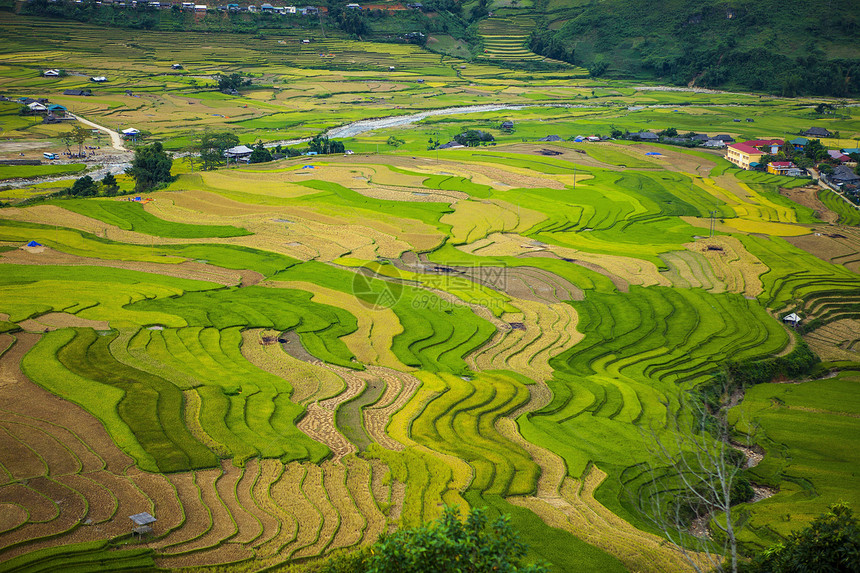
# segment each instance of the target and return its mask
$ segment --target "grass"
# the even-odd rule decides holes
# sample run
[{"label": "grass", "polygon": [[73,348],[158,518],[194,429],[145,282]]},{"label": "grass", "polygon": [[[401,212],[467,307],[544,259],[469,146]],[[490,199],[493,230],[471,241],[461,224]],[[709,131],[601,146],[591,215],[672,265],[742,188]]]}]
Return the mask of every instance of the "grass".
[{"label": "grass", "polygon": [[34,178],[46,176],[54,176],[74,174],[78,173],[86,169],[86,164],[73,163],[71,164],[24,165],[0,165],[0,181],[4,180],[22,178]]},{"label": "grass", "polygon": [[841,197],[831,190],[827,189],[823,189],[818,192],[818,197],[827,208],[839,215],[839,223],[854,226],[860,225],[860,209],[851,206]]},{"label": "grass", "polygon": [[768,453],[764,460],[752,470],[752,479],[779,488],[779,493],[757,505],[743,537],[744,541],[758,546],[765,546],[773,542],[775,535],[784,535],[806,524],[826,510],[827,506],[838,501],[846,501],[852,505],[859,503],[853,459],[860,437],[854,420],[860,411],[860,405],[854,397],[859,380],[855,373],[845,372],[835,378],[794,384],[765,384],[748,389],[742,403],[732,411],[732,419],[741,431],[753,431],[755,439]]},{"label": "grass", "polygon": [[155,236],[175,238],[199,238],[244,236],[251,234],[246,230],[231,226],[197,225],[167,221],[158,218],[145,211],[143,205],[134,202],[111,200],[89,199],[85,200],[73,200],[57,201],[53,203],[72,212],[97,219],[125,230],[134,231]]}]

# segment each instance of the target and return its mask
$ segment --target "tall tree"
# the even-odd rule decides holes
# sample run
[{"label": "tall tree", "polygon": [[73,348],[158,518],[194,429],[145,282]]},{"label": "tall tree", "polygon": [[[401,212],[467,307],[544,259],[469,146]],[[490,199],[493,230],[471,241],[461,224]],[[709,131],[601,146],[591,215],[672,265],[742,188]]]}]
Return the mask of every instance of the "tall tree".
[{"label": "tall tree", "polygon": [[230,132],[219,132],[207,131],[199,136],[195,147],[199,157],[200,165],[203,170],[210,170],[226,163],[224,152],[231,147],[238,145],[239,141],[237,136]]},{"label": "tall tree", "polygon": [[[731,427],[728,421],[728,411],[735,386],[727,373],[717,377],[712,386],[682,403],[681,411],[692,412],[694,422],[692,427],[687,426],[688,416],[670,415],[669,432],[651,434],[652,452],[659,463],[649,468],[652,490],[637,500],[641,508],[670,542],[681,551],[691,566],[700,573],[726,570],[737,573],[741,559],[738,548],[738,532],[742,524],[733,506],[752,498],[754,492],[742,472],[746,466],[745,456],[733,445]],[[713,526],[720,533],[712,537],[706,529]],[[665,403],[666,412],[676,411],[669,403]],[[695,523],[704,530],[693,531]]]},{"label": "tall tree", "polygon": [[72,130],[71,134],[71,138],[78,144],[78,154],[83,156],[83,145],[86,141],[91,135],[90,129],[86,128],[81,125],[75,125]]},{"label": "tall tree", "polygon": [[132,166],[125,171],[135,179],[135,192],[142,192],[149,191],[166,182],[170,182],[172,178],[170,173],[173,161],[172,157],[164,151],[161,142],[156,142],[150,145],[136,148]]}]

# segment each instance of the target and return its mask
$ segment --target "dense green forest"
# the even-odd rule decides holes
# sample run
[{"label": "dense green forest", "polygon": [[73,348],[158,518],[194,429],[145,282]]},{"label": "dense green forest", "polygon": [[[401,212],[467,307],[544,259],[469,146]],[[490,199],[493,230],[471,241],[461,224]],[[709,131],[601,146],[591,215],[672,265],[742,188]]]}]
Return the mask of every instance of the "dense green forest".
[{"label": "dense green forest", "polygon": [[619,78],[658,79],[672,84],[719,88],[741,88],[789,96],[808,94],[842,97],[860,94],[860,48],[857,4],[851,0],[796,0],[788,3],[775,0],[667,0],[656,2],[649,0],[537,0],[531,14],[538,22],[530,42],[532,49],[541,54],[587,67],[593,74]]}]

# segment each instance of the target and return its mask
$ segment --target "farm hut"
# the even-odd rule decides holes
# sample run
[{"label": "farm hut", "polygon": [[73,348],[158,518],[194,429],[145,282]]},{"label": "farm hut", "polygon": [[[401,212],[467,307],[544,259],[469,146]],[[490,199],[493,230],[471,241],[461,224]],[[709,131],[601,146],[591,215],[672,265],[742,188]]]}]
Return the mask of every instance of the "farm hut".
[{"label": "farm hut", "polygon": [[95,76],[90,78],[91,81],[98,83],[102,83],[107,81],[107,78],[104,76]]},{"label": "farm hut", "polygon": [[138,129],[132,128],[127,128],[129,129],[125,129],[121,132],[124,138],[135,139],[136,139],[140,132]]},{"label": "farm hut", "polygon": [[465,147],[465,146],[455,141],[451,141],[449,142],[441,145],[436,148],[439,149],[450,149],[461,148]]},{"label": "farm hut", "polygon": [[596,136],[590,136],[586,139],[590,142],[598,142],[600,141],[600,137]]},{"label": "farm hut", "polygon": [[206,12],[208,8],[208,5],[199,4],[195,4],[194,7],[195,12]]},{"label": "farm hut", "polygon": [[514,124],[512,121],[508,120],[503,122],[500,127],[501,130],[513,130],[514,128]]},{"label": "farm hut", "polygon": [[153,530],[152,529],[151,524],[157,521],[152,515],[147,512],[143,512],[129,516],[134,525],[132,532],[133,535],[142,536],[151,534]]},{"label": "farm hut", "polygon": [[786,324],[790,324],[792,326],[797,326],[801,320],[801,319],[796,313],[792,313],[782,318]]},{"label": "farm hut", "polygon": [[548,135],[548,136],[538,139],[538,141],[543,142],[556,142],[564,140],[559,136],[557,135]]},{"label": "farm hut", "polygon": [[575,142],[580,143],[584,141],[585,141],[585,137],[581,136],[577,136],[574,140]]},{"label": "farm hut", "polygon": [[60,71],[56,69],[49,69],[44,71],[42,75],[45,77],[59,77],[60,75]]},{"label": "farm hut", "polygon": [[173,63],[175,64],[172,64],[171,69],[175,70],[179,70],[184,68],[183,67],[182,64],[177,63]]},{"label": "farm hut", "polygon": [[31,240],[25,245],[28,247],[39,247],[44,246],[39,243],[33,240]]},{"label": "farm hut", "polygon": [[63,95],[72,96],[91,96],[92,94],[91,90],[87,89],[68,89],[63,92]]}]

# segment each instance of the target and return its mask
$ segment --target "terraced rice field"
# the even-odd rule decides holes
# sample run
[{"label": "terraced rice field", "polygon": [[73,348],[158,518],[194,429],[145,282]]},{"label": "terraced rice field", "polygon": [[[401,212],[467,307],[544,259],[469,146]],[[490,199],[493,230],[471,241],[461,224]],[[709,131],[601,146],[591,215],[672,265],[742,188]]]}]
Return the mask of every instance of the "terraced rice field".
[{"label": "terraced rice field", "polygon": [[[445,504],[484,505],[507,514],[552,570],[658,571],[688,569],[682,557],[651,529],[641,509],[656,486],[642,468],[660,462],[645,445],[649,430],[666,438],[691,424],[684,394],[707,382],[729,362],[764,359],[796,349],[800,337],[777,319],[791,311],[802,314],[806,341],[835,367],[856,367],[859,284],[850,245],[858,238],[848,226],[828,228],[848,247],[825,257],[813,256],[819,223],[804,222],[809,213],[766,190],[767,181],[740,178],[731,172],[709,177],[715,162],[678,152],[678,162],[642,167],[637,147],[604,153],[584,166],[574,152],[538,157],[535,144],[519,144],[458,151],[437,165],[429,154],[314,158],[311,171],[299,160],[183,176],[144,207],[112,199],[76,200],[0,211],[0,507],[0,571],[42,570],[98,562],[107,571],[154,565],[166,569],[219,566],[225,571],[262,571],[374,542],[382,532],[434,519]],[[834,429],[856,413],[838,402],[857,382],[844,372],[835,379],[804,383],[823,391],[780,395],[785,406],[770,408],[770,394],[755,387],[741,407],[772,429],[754,438],[781,447],[756,469],[755,477],[782,491],[768,500],[747,506],[751,520],[743,541],[754,547],[792,529],[782,519],[800,486],[810,516],[838,494],[856,499],[858,488],[844,489],[829,476],[857,461],[846,448],[835,465],[819,459],[797,484],[789,451],[800,443],[784,420],[826,420]],[[152,536],[132,540],[127,516],[145,510],[157,517]],[[704,237],[714,210],[721,219],[713,236]]]}]

